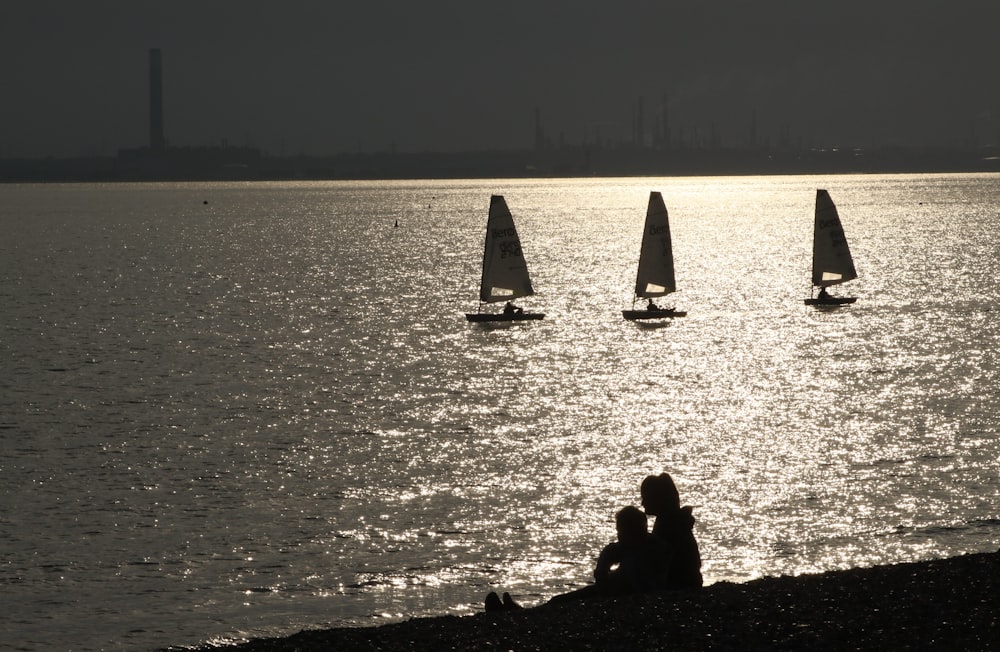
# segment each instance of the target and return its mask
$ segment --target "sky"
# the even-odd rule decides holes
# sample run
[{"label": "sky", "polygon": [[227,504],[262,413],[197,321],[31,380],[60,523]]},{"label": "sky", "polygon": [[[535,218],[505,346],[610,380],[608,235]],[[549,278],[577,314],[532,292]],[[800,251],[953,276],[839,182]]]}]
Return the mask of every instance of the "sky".
[{"label": "sky", "polygon": [[271,0],[3,0],[0,6],[0,158],[103,155],[149,144],[149,49],[162,49],[165,138],[173,146],[248,145],[273,155],[326,155],[344,152],[528,149],[534,146],[536,108],[547,137],[555,142],[616,144],[630,141],[640,97],[648,139],[665,113],[672,137],[705,143],[713,132],[723,146],[748,146],[755,124],[757,142],[821,147],[995,144],[1000,140],[999,0],[512,0],[492,3],[480,0]]}]

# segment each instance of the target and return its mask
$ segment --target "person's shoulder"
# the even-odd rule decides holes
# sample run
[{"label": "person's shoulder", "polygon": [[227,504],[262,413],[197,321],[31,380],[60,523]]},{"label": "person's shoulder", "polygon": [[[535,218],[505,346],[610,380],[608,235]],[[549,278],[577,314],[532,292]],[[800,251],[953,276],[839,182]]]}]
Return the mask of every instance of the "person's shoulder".
[{"label": "person's shoulder", "polygon": [[685,506],[680,509],[680,520],[685,526],[689,528],[694,526],[696,520],[693,514],[693,506]]},{"label": "person's shoulder", "polygon": [[684,506],[670,513],[659,516],[654,524],[653,531],[665,534],[671,531],[690,529],[694,526],[695,522],[692,506]]},{"label": "person's shoulder", "polygon": [[620,543],[616,542],[612,542],[604,546],[598,555],[597,564],[599,566],[608,566],[616,563],[620,563],[623,558],[623,549]]},{"label": "person's shoulder", "polygon": [[600,554],[613,554],[619,552],[622,548],[622,544],[617,541],[612,541],[605,545]]}]

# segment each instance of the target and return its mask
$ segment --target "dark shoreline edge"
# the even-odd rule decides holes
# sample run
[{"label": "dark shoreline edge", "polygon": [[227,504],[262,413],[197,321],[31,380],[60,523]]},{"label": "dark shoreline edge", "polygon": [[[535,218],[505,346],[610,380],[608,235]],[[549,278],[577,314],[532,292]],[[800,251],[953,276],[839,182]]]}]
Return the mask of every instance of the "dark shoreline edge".
[{"label": "dark shoreline edge", "polygon": [[[801,649],[818,650],[901,649],[1000,650],[1000,551],[942,559],[796,576],[768,577],[740,584],[719,582],[696,592],[661,593],[557,606],[547,605],[498,613],[420,618],[373,627],[308,630],[287,637],[258,639],[220,649],[237,652],[348,650],[625,650],[752,650]],[[220,650],[213,645],[198,650]]]},{"label": "dark shoreline edge", "polygon": [[717,176],[829,174],[961,173],[1000,172],[1000,149],[995,146],[827,148],[779,147],[690,147],[675,143],[668,147],[568,145],[552,149],[513,149],[469,151],[371,152],[282,156],[270,155],[252,147],[181,147],[122,149],[115,155],[67,158],[0,159],[0,183],[93,182],[393,180],[616,177]]}]

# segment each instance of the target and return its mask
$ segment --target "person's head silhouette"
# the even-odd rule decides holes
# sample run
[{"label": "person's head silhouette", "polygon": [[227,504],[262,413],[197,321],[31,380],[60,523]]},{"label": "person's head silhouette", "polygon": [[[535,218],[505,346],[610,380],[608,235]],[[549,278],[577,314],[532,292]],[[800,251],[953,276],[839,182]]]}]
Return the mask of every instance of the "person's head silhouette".
[{"label": "person's head silhouette", "polygon": [[649,475],[642,481],[640,489],[642,500],[642,505],[648,515],[656,516],[675,512],[680,509],[679,493],[670,475],[664,472],[659,475]]},{"label": "person's head silhouette", "polygon": [[618,539],[622,544],[634,544],[642,541],[647,533],[647,515],[641,510],[633,506],[627,506],[616,513],[616,527]]}]

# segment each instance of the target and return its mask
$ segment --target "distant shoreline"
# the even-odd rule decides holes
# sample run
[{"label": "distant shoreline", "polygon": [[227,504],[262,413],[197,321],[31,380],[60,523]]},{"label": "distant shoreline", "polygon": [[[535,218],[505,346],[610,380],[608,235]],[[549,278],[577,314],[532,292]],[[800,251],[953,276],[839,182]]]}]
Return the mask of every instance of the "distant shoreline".
[{"label": "distant shoreline", "polygon": [[367,153],[348,153],[329,156],[269,156],[249,147],[194,147],[153,151],[147,148],[120,151],[117,156],[68,158],[0,159],[0,183],[91,182],[361,180],[622,177],[655,176],[722,176],[823,174],[956,173],[1000,172],[1000,148],[943,149],[939,148],[823,149],[664,149],[568,147],[556,150],[510,150],[477,152]]},{"label": "distant shoreline", "polygon": [[305,631],[286,637],[255,640],[225,648],[237,652],[260,652],[340,650],[516,650],[590,649],[599,650],[846,650],[993,650],[1000,649],[1000,612],[997,601],[1000,590],[1000,551],[918,562],[788,577],[764,578],[740,584],[720,582],[693,593],[660,593],[558,606],[546,605],[514,611],[413,619],[404,622],[373,627]]}]

